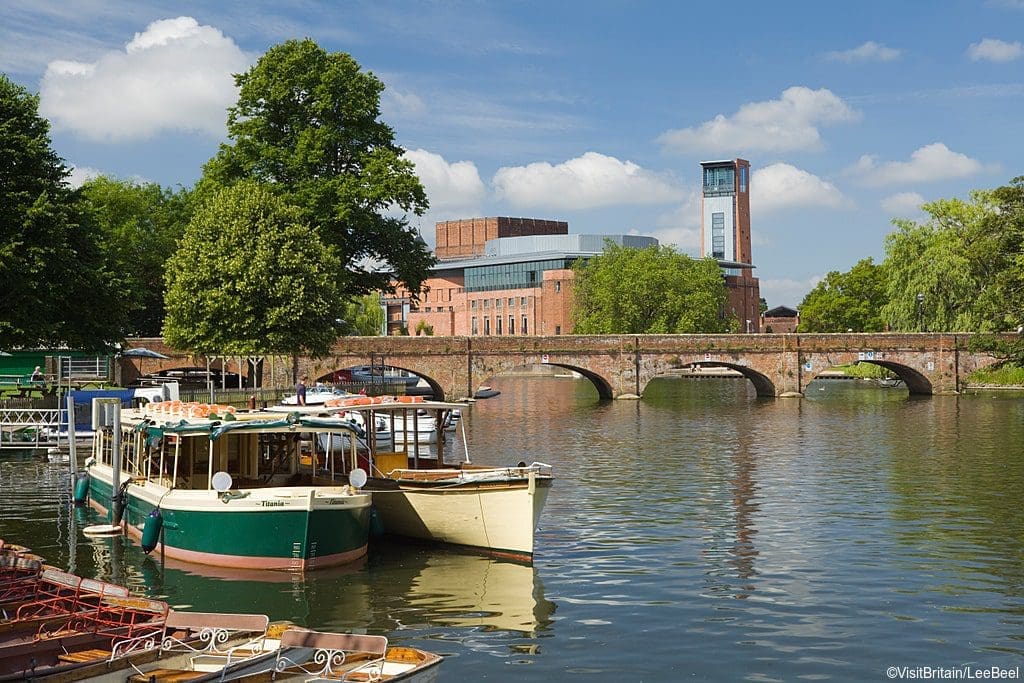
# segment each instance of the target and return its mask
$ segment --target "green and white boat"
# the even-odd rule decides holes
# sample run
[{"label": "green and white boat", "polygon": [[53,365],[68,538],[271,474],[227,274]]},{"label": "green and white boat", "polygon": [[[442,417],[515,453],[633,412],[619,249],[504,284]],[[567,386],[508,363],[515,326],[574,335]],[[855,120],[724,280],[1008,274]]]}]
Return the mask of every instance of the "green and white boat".
[{"label": "green and white boat", "polygon": [[[118,427],[96,429],[87,469],[89,503],[113,516],[111,520],[142,540],[143,548],[177,560],[222,567],[293,571],[299,572],[340,565],[362,558],[367,552],[371,496],[334,475],[337,460],[347,457],[343,452],[317,467],[307,464],[319,433],[347,433],[353,428],[347,423],[256,411],[241,412],[225,406],[170,401],[149,404],[142,409],[122,411]],[[85,493],[84,480],[76,483],[76,500]],[[336,468],[352,472],[356,456],[352,451],[352,464]],[[120,450],[115,473],[112,453]]]}]

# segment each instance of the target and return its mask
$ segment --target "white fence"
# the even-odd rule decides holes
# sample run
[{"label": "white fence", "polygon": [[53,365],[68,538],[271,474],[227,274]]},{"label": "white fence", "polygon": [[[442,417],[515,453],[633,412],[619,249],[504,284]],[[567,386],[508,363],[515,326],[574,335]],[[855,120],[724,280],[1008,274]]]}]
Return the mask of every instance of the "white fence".
[{"label": "white fence", "polygon": [[15,408],[11,409],[0,409],[0,449],[40,449],[52,447],[59,447],[61,443],[60,426],[62,416],[67,414],[65,409],[40,409]]}]

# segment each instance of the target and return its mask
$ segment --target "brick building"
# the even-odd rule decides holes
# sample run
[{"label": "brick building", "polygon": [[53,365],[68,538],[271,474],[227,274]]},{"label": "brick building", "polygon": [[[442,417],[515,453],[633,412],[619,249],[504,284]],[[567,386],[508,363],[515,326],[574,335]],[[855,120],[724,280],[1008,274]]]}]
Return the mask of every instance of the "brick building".
[{"label": "brick building", "polygon": [[655,238],[626,235],[569,235],[567,222],[534,219],[496,217],[440,222],[436,225],[438,246],[435,252],[440,261],[434,268],[418,304],[413,304],[407,292],[401,290],[381,300],[386,310],[386,331],[390,336],[404,329],[414,336],[421,326],[429,326],[435,335],[471,336],[476,335],[568,335],[572,330],[572,264],[578,259],[587,259],[602,253],[606,238],[628,247],[642,248],[659,244]]},{"label": "brick building", "polygon": [[740,321],[741,331],[749,333],[760,331],[760,305],[759,282],[753,275],[749,194],[750,163],[743,159],[702,162],[701,257],[711,256],[718,261],[725,277],[728,294],[727,314],[733,315]]},{"label": "brick building", "polygon": [[[509,335],[555,335],[572,333],[572,262],[601,254],[606,238],[624,246],[640,248],[659,244],[655,238],[629,235],[569,235],[567,222],[532,218],[484,217],[437,222],[435,254],[439,260],[417,304],[402,290],[381,299],[386,311],[385,334],[392,335],[406,331],[414,336],[421,327],[428,327],[438,336]],[[715,257],[721,268],[729,295],[724,313],[739,319],[741,332],[758,332],[761,328],[759,282],[752,274],[749,195],[749,161],[735,160],[702,162],[703,182],[701,257]]]}]

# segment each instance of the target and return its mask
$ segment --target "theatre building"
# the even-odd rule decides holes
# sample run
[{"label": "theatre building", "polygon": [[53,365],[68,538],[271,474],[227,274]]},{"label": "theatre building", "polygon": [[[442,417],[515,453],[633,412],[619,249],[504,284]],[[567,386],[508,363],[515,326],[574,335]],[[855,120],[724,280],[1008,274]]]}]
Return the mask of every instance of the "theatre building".
[{"label": "theatre building", "polygon": [[[424,292],[416,304],[405,290],[381,297],[386,313],[385,334],[431,334],[439,336],[514,335],[556,335],[572,333],[573,262],[601,254],[606,238],[624,247],[641,248],[659,244],[655,238],[631,235],[600,235],[568,234],[568,222],[528,218],[490,217],[437,222],[435,255],[440,260],[424,284]],[[702,162],[701,257],[714,257],[722,270],[729,297],[723,315],[739,319],[740,331],[757,332],[761,328],[759,285],[752,273],[749,191],[749,162],[742,159]]]},{"label": "theatre building", "polygon": [[440,222],[436,224],[436,255],[440,261],[433,269],[418,303],[413,303],[407,292],[400,290],[381,299],[386,311],[386,334],[414,334],[430,329],[435,336],[475,336],[558,335],[572,333],[572,264],[579,259],[587,259],[602,253],[606,238],[626,247],[644,248],[658,243],[655,238],[629,235],[594,235],[568,234],[568,222],[525,218],[489,217]]}]

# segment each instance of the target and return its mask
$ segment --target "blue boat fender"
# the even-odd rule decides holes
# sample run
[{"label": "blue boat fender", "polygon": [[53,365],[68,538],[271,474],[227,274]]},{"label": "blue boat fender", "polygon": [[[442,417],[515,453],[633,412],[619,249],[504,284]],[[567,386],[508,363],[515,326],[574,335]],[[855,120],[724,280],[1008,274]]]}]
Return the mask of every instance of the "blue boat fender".
[{"label": "blue boat fender", "polygon": [[86,472],[82,472],[77,475],[74,486],[73,497],[73,501],[76,506],[82,506],[88,502],[90,485],[90,475]]},{"label": "blue boat fender", "polygon": [[148,554],[155,549],[159,541],[163,525],[163,519],[159,508],[154,508],[147,516],[144,523],[141,539],[141,546],[144,552]]}]

